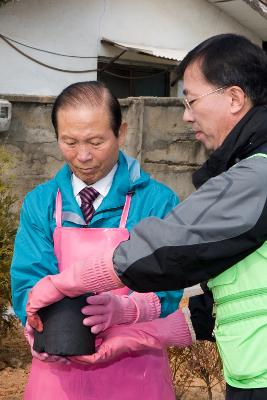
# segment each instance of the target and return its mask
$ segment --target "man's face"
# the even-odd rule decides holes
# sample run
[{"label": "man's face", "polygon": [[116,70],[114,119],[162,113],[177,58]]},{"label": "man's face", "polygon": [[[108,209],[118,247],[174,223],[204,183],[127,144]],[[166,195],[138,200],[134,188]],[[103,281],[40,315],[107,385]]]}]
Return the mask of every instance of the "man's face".
[{"label": "man's face", "polygon": [[[202,142],[206,149],[214,151],[221,145],[234,126],[231,113],[231,109],[230,98],[223,89],[199,98],[191,104],[190,109],[185,108],[183,120],[192,124],[192,128],[198,141]],[[200,70],[199,64],[196,61],[187,67],[184,74],[184,92],[185,96],[189,102],[202,95],[213,91],[218,88],[206,81]]]},{"label": "man's face", "polygon": [[119,147],[123,144],[125,136],[125,129],[121,129],[117,138],[111,128],[109,113],[105,105],[93,107],[86,105],[77,106],[77,107],[68,106],[61,109],[57,112],[58,138],[59,147],[66,162],[70,167],[73,173],[88,185],[92,184],[99,180],[108,174],[116,163],[118,159]]}]

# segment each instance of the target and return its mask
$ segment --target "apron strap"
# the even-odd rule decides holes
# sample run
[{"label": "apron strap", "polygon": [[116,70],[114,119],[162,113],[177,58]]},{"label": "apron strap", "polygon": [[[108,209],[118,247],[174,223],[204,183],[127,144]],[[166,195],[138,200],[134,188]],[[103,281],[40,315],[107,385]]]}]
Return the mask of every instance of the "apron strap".
[{"label": "apron strap", "polygon": [[59,189],[58,189],[56,197],[56,207],[55,211],[56,225],[57,227],[61,227],[62,225],[62,197]]},{"label": "apron strap", "polygon": [[126,199],[125,204],[123,209],[119,228],[125,228],[127,220],[130,207],[132,194],[134,194],[131,192],[126,195]]},{"label": "apron strap", "polygon": [[[56,197],[56,207],[55,212],[56,224],[57,228],[62,226],[62,197],[59,189],[58,189]],[[119,227],[121,228],[125,228],[127,220],[131,202],[132,193],[127,193],[126,198],[125,204],[123,209]]]}]

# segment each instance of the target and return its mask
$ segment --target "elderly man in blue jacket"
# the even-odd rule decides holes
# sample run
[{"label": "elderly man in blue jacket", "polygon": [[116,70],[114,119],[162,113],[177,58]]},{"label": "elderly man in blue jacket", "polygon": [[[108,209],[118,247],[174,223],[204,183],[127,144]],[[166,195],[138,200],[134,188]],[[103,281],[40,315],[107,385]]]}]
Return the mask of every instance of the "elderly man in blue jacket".
[{"label": "elderly man in blue jacket", "polygon": [[[60,148],[66,163],[53,179],[38,186],[26,196],[22,206],[20,223],[16,238],[11,271],[13,307],[20,320],[25,324],[27,307],[30,324],[36,327],[30,317],[32,304],[36,310],[51,303],[56,291],[59,296],[55,301],[66,296],[74,297],[78,294],[72,291],[74,281],[71,276],[72,268],[68,269],[70,274],[66,279],[68,290],[64,293],[56,289],[52,292],[46,284],[50,282],[50,278],[58,276],[58,262],[54,250],[53,235],[56,227],[55,212],[56,195],[59,189],[62,197],[62,227],[85,228],[115,228],[119,226],[122,212],[127,194],[131,192],[131,204],[126,226],[129,231],[140,221],[149,216],[164,218],[178,203],[177,196],[169,188],[154,180],[140,168],[138,161],[126,155],[119,150],[124,141],[126,133],[126,124],[122,123],[120,106],[117,100],[108,89],[98,82],[80,82],[67,87],[56,99],[52,113],[52,120]],[[174,395],[171,386],[171,379],[162,379],[161,374],[164,367],[170,377],[162,344],[160,352],[151,358],[150,350],[139,358],[127,355],[104,366],[94,368],[87,366],[82,369],[72,362],[70,366],[50,362],[58,359],[33,352],[34,358],[25,399],[46,399],[53,395],[65,400],[65,391],[68,399],[96,399],[111,398],[110,387],[115,386],[114,399],[124,398],[135,399],[146,393],[150,399],[172,399]],[[132,324],[161,317],[163,321],[167,315],[173,313],[177,308],[182,294],[180,290],[176,291],[139,294],[130,290],[127,295],[122,296],[112,293],[106,293],[88,298],[88,305],[85,309],[85,324],[92,326],[92,332],[97,333],[115,324]],[[81,191],[86,187],[91,188],[95,194],[90,212],[83,212]],[[180,312],[175,324],[180,322],[190,343],[188,329]],[[27,335],[32,344],[32,332],[27,324]],[[120,378],[123,373],[123,382],[116,386],[116,377]],[[79,269],[79,279],[83,280],[83,270]],[[81,293],[85,293],[83,287],[81,282]],[[105,383],[99,378],[105,377]],[[105,255],[105,248],[100,253]],[[89,256],[94,258],[96,253]]]}]

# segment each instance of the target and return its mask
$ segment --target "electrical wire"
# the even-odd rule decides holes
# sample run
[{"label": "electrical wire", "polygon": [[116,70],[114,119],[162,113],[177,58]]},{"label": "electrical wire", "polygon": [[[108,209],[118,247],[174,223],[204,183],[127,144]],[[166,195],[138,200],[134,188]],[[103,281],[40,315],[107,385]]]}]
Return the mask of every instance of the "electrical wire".
[{"label": "electrical wire", "polygon": [[42,49],[38,48],[28,45],[25,44],[9,37],[5,35],[0,33],[0,37],[1,37],[10,41],[18,44],[25,47],[36,50],[42,52],[51,54],[59,56],[72,58],[85,59],[94,59],[98,57],[94,56],[79,56],[63,54]]},{"label": "electrical wire", "polygon": [[[57,71],[69,73],[88,73],[95,72],[104,73],[120,78],[124,79],[133,80],[149,78],[159,75],[164,74],[168,72],[168,70],[165,70],[143,76],[131,77],[130,75],[129,77],[117,74],[106,70],[107,67],[112,64],[111,62],[100,69],[98,68],[94,69],[78,70],[72,70],[55,67],[40,61],[22,51],[18,47],[11,43],[10,39],[8,38],[4,35],[0,34],[0,38],[16,51],[28,59],[44,67]],[[119,56],[114,57],[113,62],[121,56],[119,55],[121,55],[126,52],[126,50],[122,50],[124,51],[118,55]],[[24,45],[28,48],[30,46]]]},{"label": "electrical wire", "polygon": [[48,64],[42,62],[28,55],[21,50],[16,46],[14,45],[7,39],[1,35],[0,36],[10,47],[11,47],[19,53],[30,60],[40,65],[50,69],[62,72],[73,73],[83,73],[96,72],[99,70],[97,69],[77,70],[71,70],[54,67]]}]

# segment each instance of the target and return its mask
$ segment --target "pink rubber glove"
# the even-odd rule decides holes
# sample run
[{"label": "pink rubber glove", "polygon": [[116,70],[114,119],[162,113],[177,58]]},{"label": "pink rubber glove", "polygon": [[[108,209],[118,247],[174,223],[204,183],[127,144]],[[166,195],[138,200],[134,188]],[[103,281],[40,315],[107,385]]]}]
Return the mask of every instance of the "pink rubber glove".
[{"label": "pink rubber glove", "polygon": [[33,348],[34,338],[34,331],[33,329],[29,324],[27,320],[24,330],[24,334],[30,346],[32,356],[40,360],[40,361],[53,362],[58,362],[62,363],[66,365],[70,364],[70,362],[67,358],[59,356],[53,355],[48,355],[50,354],[44,352],[40,353],[36,352]]},{"label": "pink rubber glove", "polygon": [[86,364],[96,364],[109,362],[123,355],[131,355],[136,352],[145,351],[153,349],[161,349],[165,347],[172,346],[184,347],[193,344],[194,333],[191,334],[187,320],[182,310],[179,310],[165,318],[157,319],[153,321],[144,323],[139,323],[129,326],[115,326],[105,331],[100,333],[97,337],[103,340],[95,354],[88,356],[77,356],[68,358],[73,361]]},{"label": "pink rubber glove", "polygon": [[74,264],[60,273],[55,275],[49,275],[41,279],[32,289],[29,295],[28,302],[26,307],[27,317],[30,325],[41,333],[43,328],[42,323],[37,313],[39,309],[54,303],[66,296],[71,297],[75,297],[88,292],[95,292],[114,289],[123,286],[122,282],[118,278],[114,270],[111,258],[103,254],[100,256],[93,255],[90,259]]},{"label": "pink rubber glove", "polygon": [[43,330],[43,325],[39,316],[37,312],[39,309],[49,305],[60,300],[65,297],[63,293],[56,289],[56,288],[50,280],[50,276],[46,276],[36,283],[29,293],[28,297],[28,301],[26,307],[27,319],[30,326],[40,332]]},{"label": "pink rubber glove", "polygon": [[104,251],[102,254],[93,254],[87,259],[72,265],[67,268],[59,274],[50,276],[50,278],[55,287],[64,294],[69,297],[76,297],[87,292],[98,293],[125,286],[120,280],[114,270],[111,256]]},{"label": "pink rubber glove", "polygon": [[82,313],[90,317],[84,319],[83,323],[87,326],[92,326],[91,331],[96,334],[114,325],[121,324],[130,324],[138,322],[149,321],[158,318],[160,314],[161,307],[159,299],[154,293],[133,293],[129,296],[121,296],[110,293],[104,293],[99,295],[88,297],[86,302],[90,305],[82,308]]}]

